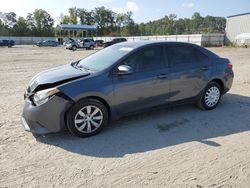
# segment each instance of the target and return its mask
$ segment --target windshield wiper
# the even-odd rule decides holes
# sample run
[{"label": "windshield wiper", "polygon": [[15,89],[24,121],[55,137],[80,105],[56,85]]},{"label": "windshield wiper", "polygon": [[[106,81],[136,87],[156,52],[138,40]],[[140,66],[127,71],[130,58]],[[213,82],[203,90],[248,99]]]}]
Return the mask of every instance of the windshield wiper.
[{"label": "windshield wiper", "polygon": [[79,64],[79,60],[78,62],[75,62],[71,64],[73,67],[79,70],[83,70],[84,69],[86,71],[90,70],[85,67],[77,65]]},{"label": "windshield wiper", "polygon": [[77,66],[81,71],[82,69],[86,71],[90,71],[90,69],[83,66]]},{"label": "windshield wiper", "polygon": [[76,62],[75,62],[71,64],[74,68],[81,70],[88,71],[86,72],[92,71],[90,72],[95,71],[94,69],[86,67],[87,66],[79,65],[79,63],[80,61]]}]

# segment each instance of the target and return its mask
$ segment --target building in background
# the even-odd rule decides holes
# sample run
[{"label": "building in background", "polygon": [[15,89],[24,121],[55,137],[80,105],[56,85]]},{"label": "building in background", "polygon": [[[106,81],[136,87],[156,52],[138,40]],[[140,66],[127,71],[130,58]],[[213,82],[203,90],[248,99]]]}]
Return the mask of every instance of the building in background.
[{"label": "building in background", "polygon": [[228,43],[233,42],[231,43],[236,43],[240,45],[250,44],[250,13],[243,13],[245,14],[241,14],[229,16],[227,17],[226,30],[226,38],[225,42]]}]

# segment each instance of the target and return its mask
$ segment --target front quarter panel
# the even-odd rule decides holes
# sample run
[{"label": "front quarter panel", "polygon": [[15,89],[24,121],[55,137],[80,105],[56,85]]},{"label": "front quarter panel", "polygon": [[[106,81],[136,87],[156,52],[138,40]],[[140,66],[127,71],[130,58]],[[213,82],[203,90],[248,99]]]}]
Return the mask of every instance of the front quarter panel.
[{"label": "front quarter panel", "polygon": [[113,91],[112,83],[112,79],[109,77],[108,73],[104,73],[102,74],[89,76],[78,80],[67,83],[59,87],[59,91],[60,89],[61,91],[75,102],[77,102],[82,99],[88,97],[97,97],[101,98],[107,102],[111,107],[112,105]]}]

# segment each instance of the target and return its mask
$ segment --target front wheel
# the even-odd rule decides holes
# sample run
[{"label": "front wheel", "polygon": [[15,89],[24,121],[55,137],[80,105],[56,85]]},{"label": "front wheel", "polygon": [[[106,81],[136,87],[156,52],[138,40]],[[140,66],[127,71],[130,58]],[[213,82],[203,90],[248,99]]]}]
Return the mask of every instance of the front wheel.
[{"label": "front wheel", "polygon": [[87,137],[95,135],[99,133],[105,126],[108,122],[108,112],[104,104],[94,99],[87,99],[79,102],[70,109],[67,116],[67,126],[70,132],[74,135],[80,137]]},{"label": "front wheel", "polygon": [[215,108],[216,108],[220,101],[221,97],[221,87],[218,83],[214,82],[210,82],[207,86],[203,92],[203,93],[198,103],[198,106],[203,110],[211,110]]}]

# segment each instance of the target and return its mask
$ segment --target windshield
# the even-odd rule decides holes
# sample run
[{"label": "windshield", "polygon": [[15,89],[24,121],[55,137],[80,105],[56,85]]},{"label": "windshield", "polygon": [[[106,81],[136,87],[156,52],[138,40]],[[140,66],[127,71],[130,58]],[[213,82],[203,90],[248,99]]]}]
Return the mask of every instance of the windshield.
[{"label": "windshield", "polygon": [[130,52],[133,48],[124,47],[120,46],[110,46],[112,47],[105,48],[83,59],[76,65],[79,67],[81,67],[94,70],[99,71],[103,70],[107,68],[113,64],[122,57]]}]

